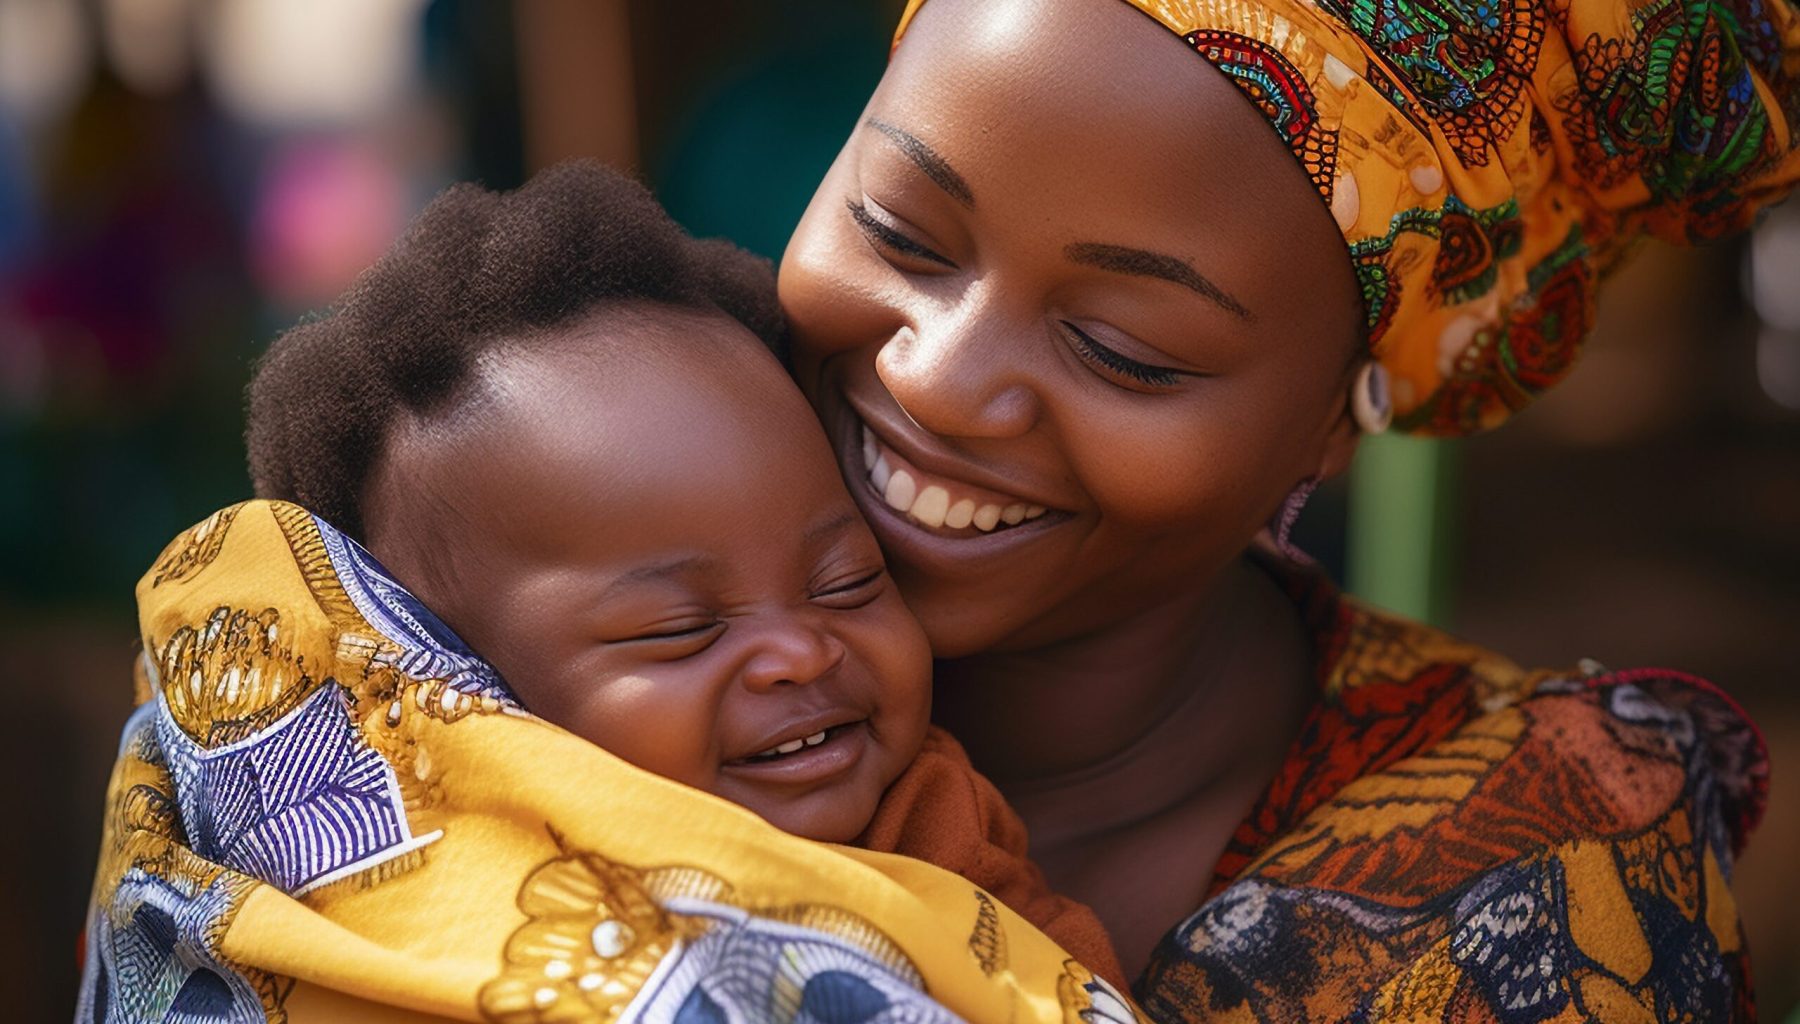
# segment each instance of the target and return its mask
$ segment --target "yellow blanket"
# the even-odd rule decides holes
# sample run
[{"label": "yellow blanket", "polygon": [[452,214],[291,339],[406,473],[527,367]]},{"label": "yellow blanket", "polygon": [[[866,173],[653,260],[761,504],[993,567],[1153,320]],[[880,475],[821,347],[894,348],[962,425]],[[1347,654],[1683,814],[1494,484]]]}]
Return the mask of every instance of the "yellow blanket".
[{"label": "yellow blanket", "polygon": [[498,677],[359,547],[295,505],[257,501],[223,509],[174,540],[137,587],[143,640],[137,711],[126,727],[107,800],[105,837],[95,884],[78,1020],[373,1020],[870,1022],[1135,1020],[1129,1003],[1010,910],[956,875],[904,857],[806,841],[780,832],[743,808],[641,771],[517,707]]}]

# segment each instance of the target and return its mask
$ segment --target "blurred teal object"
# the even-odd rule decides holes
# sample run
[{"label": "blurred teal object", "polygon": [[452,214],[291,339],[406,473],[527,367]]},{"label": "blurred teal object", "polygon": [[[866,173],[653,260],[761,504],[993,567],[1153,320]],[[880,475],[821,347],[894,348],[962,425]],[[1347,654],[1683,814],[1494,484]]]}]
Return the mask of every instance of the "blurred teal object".
[{"label": "blurred teal object", "polygon": [[4,115],[0,113],[0,273],[5,273],[22,255],[32,232],[34,199],[26,152],[16,126]]},{"label": "blurred teal object", "polygon": [[884,69],[892,26],[875,5],[848,5],[835,2],[772,6],[768,16],[779,20],[776,45],[758,53],[753,63],[725,71],[707,87],[666,148],[651,160],[658,196],[676,220],[695,235],[727,238],[759,254],[778,259],[814,191],[850,132]]},{"label": "blurred teal object", "polygon": [[1364,439],[1351,471],[1348,528],[1347,589],[1360,598],[1391,611],[1441,627],[1447,624],[1450,575],[1456,461],[1451,446],[1444,442],[1385,433]]}]

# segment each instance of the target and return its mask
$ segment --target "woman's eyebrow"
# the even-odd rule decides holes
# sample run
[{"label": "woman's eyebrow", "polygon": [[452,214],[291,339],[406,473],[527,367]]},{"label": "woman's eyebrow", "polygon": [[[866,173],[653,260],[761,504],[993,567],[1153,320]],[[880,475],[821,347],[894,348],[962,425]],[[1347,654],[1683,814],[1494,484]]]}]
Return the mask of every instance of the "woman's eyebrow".
[{"label": "woman's eyebrow", "polygon": [[1254,321],[1254,317],[1242,303],[1200,273],[1188,262],[1172,256],[1124,246],[1095,243],[1074,243],[1065,248],[1065,257],[1074,262],[1113,272],[1162,279],[1185,287],[1207,298],[1242,320]]},{"label": "woman's eyebrow", "polygon": [[883,134],[931,180],[950,196],[966,207],[974,207],[972,193],[966,181],[938,154],[921,140],[900,128],[871,116],[863,123]]}]

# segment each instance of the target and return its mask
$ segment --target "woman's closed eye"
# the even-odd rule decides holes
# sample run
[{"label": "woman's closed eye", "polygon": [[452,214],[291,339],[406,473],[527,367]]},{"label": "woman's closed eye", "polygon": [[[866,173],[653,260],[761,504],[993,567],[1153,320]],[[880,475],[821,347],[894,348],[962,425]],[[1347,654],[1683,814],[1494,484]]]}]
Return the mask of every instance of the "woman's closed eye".
[{"label": "woman's closed eye", "polygon": [[[1164,389],[1176,386],[1182,378],[1204,376],[1197,372],[1145,363],[1131,358],[1100,342],[1090,334],[1066,319],[1057,321],[1077,357],[1113,383],[1136,390],[1145,388]],[[1119,379],[1123,377],[1136,384],[1134,388]]]},{"label": "woman's closed eye", "polygon": [[914,239],[900,229],[892,215],[873,201],[853,197],[846,200],[846,205],[853,222],[869,243],[891,261],[894,256],[927,262],[951,269],[958,269],[954,262]]}]

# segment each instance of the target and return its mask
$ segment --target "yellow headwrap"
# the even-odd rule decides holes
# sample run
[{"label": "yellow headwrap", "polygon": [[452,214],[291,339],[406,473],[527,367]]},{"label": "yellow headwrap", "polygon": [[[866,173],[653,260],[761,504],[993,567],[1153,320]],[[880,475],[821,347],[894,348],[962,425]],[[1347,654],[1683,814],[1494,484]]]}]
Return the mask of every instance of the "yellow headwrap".
[{"label": "yellow headwrap", "polygon": [[[1759,206],[1780,199],[1800,175],[1790,124],[1800,112],[1800,21],[1786,0],[1127,0],[1188,43],[1243,90],[1301,161],[1345,236],[1364,299],[1371,352],[1390,373],[1397,426],[1418,433],[1463,434],[1494,426],[1565,375],[1592,323],[1596,281],[1632,241],[1646,233],[1679,243],[1704,241],[1748,226]],[[911,0],[898,31],[902,33],[924,0]]]}]

